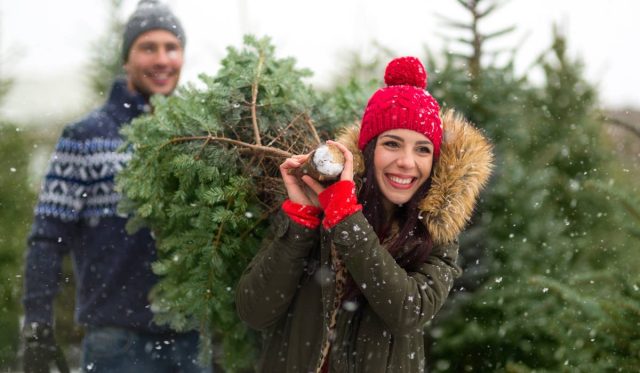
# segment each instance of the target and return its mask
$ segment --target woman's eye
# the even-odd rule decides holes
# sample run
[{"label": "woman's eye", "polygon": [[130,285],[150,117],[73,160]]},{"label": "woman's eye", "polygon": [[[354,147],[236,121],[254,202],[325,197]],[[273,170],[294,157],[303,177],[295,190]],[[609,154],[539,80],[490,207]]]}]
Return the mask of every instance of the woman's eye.
[{"label": "woman's eye", "polygon": [[417,149],[418,153],[425,154],[430,154],[432,152],[430,147],[420,147]]},{"label": "woman's eye", "polygon": [[387,141],[382,144],[386,147],[395,148],[399,147],[399,144],[397,142],[393,141]]}]

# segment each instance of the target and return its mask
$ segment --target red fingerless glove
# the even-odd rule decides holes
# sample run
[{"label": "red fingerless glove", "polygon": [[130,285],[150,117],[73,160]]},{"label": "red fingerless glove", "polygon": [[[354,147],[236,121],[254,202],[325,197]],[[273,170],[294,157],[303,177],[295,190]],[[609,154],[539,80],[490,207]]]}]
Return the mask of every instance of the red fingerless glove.
[{"label": "red fingerless glove", "polygon": [[355,184],[353,181],[343,180],[335,183],[330,186],[318,195],[319,202],[325,213],[323,223],[323,227],[327,229],[331,228],[347,217],[362,209],[362,205],[358,204],[357,198],[355,192]]},{"label": "red fingerless glove", "polygon": [[322,212],[320,208],[313,206],[304,205],[293,202],[287,199],[282,206],[282,210],[295,222],[307,228],[314,229],[318,227],[320,223],[320,219],[319,217]]}]

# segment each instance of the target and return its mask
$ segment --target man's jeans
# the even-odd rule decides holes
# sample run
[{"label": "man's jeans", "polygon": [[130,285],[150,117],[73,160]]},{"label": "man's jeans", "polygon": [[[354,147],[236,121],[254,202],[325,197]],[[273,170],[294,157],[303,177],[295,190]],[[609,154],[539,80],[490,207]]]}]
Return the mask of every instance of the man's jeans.
[{"label": "man's jeans", "polygon": [[198,335],[194,332],[185,334],[175,333],[164,335],[144,334],[126,329],[107,327],[87,328],[83,343],[83,371],[95,373],[109,372],[126,373],[132,372],[171,373],[175,372],[192,373],[208,373],[213,371],[210,367],[203,367],[198,364]]}]

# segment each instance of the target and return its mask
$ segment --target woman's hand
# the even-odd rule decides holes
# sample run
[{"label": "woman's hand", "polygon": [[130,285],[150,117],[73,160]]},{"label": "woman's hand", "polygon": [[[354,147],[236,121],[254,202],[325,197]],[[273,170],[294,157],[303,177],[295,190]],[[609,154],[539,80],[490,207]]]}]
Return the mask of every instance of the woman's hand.
[{"label": "woman's hand", "polygon": [[280,166],[280,171],[289,199],[293,202],[303,205],[319,207],[319,204],[316,192],[308,187],[309,183],[319,183],[310,177],[306,175],[302,177],[303,183],[294,175],[290,174],[290,170],[298,168],[307,160],[310,155],[306,154],[307,155],[295,155],[285,160]]},{"label": "woman's hand", "polygon": [[[325,187],[318,181],[307,175],[302,176],[299,180],[295,175],[290,174],[290,170],[298,168],[311,156],[307,154],[305,155],[296,155],[285,160],[280,166],[280,171],[287,191],[288,197],[291,201],[302,205],[319,206],[318,195],[325,190]],[[328,139],[327,143],[335,146],[342,152],[345,159],[344,167],[339,180],[353,181],[353,155],[345,146],[340,143]]]},{"label": "woman's hand", "polygon": [[[325,143],[336,146],[342,153],[345,159],[344,166],[343,170],[340,176],[340,181],[353,181],[353,156],[351,152],[342,144],[335,141],[329,140]],[[316,196],[325,190],[325,187],[320,183],[314,179],[308,176],[303,176],[302,179],[307,186],[314,192]]]}]

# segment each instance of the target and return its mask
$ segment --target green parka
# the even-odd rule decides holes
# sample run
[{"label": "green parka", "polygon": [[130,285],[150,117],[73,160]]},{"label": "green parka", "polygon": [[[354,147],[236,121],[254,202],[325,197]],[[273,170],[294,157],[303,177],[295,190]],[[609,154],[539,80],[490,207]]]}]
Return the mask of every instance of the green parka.
[{"label": "green parka", "polygon": [[[290,373],[319,371],[322,346],[330,339],[329,372],[420,372],[425,370],[423,332],[425,324],[434,317],[446,299],[455,279],[462,272],[456,264],[458,252],[457,237],[472,213],[478,193],[489,177],[492,159],[491,147],[481,134],[461,118],[450,112],[443,115],[444,136],[440,156],[434,168],[431,191],[421,203],[422,219],[431,233],[435,245],[427,260],[411,273],[400,267],[382,244],[361,211],[349,216],[331,229],[308,229],[293,222],[281,211],[275,216],[272,226],[273,237],[254,258],[239,281],[236,291],[236,302],[239,316],[252,327],[264,331],[264,344],[259,367],[259,372]],[[347,270],[362,293],[361,297],[344,301],[338,312],[335,333],[328,332],[335,292],[335,272],[331,265],[330,246],[335,246]],[[357,148],[357,127],[346,132],[338,139],[354,153],[354,169],[357,176],[364,172],[362,154]]]}]

